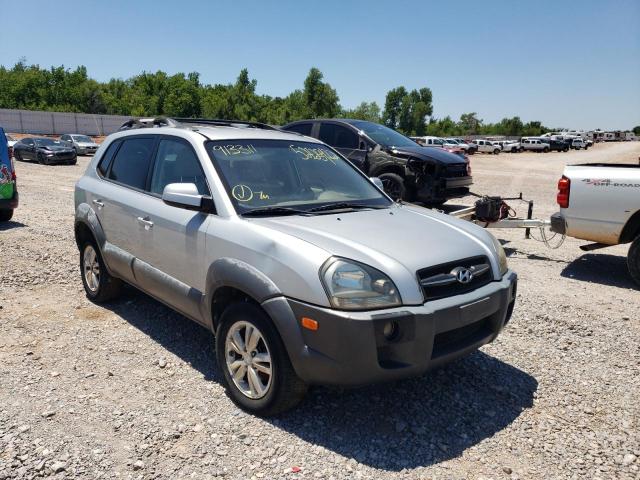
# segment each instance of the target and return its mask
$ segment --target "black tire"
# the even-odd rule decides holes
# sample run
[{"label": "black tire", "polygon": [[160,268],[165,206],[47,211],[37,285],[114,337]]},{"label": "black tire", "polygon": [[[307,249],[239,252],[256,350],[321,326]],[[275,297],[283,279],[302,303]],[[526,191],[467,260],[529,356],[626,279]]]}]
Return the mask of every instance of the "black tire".
[{"label": "black tire", "polygon": [[569,151],[569,148],[567,147],[563,149],[563,153],[564,151],[565,153]]},{"label": "black tire", "polygon": [[39,164],[43,165],[48,165],[48,161],[45,156],[39,153],[36,154],[37,161]]},{"label": "black tire", "polygon": [[380,180],[382,181],[385,193],[390,196],[394,200],[405,200],[409,201],[408,194],[408,190],[405,184],[404,180],[400,175],[393,173],[384,173],[379,176]]},{"label": "black tire", "polygon": [[14,209],[0,209],[0,222],[6,222],[10,221],[13,216]]},{"label": "black tire", "polygon": [[497,155],[498,154],[500,153],[500,149],[496,148],[495,150],[494,148],[493,154]]},{"label": "black tire", "polygon": [[76,165],[77,163],[77,154],[73,159],[68,162],[68,165]]},{"label": "black tire", "polygon": [[549,151],[549,149],[550,148],[547,147],[543,148],[543,152],[546,153],[550,152]]},{"label": "black tire", "polygon": [[15,160],[19,161],[23,161],[23,160],[19,152],[14,151],[13,157],[14,155]]},{"label": "black tire", "polygon": [[[222,373],[227,394],[236,405],[252,414],[260,416],[272,416],[286,411],[296,406],[305,396],[308,386],[295,373],[282,340],[271,320],[263,310],[254,304],[244,302],[234,304],[228,307],[222,315],[215,335],[216,357],[219,369]],[[250,398],[238,387],[232,377],[227,361],[241,358],[231,349],[227,350],[226,343],[227,335],[231,329],[242,323],[249,324],[261,334],[262,338],[258,343],[262,350],[266,349],[270,357],[271,379],[266,388],[266,393],[258,398]],[[257,345],[254,353],[260,349]]]},{"label": "black tire", "polygon": [[627,260],[629,272],[633,280],[640,286],[640,236],[638,236],[632,243],[629,249],[628,254]]},{"label": "black tire", "polygon": [[[80,251],[80,268],[82,281],[87,297],[92,301],[96,303],[101,303],[109,301],[119,296],[123,283],[120,279],[112,277],[108,272],[105,266],[100,250],[93,239],[83,241]],[[86,251],[90,248],[95,252],[97,264],[97,284],[95,288],[89,285],[85,271]]]}]

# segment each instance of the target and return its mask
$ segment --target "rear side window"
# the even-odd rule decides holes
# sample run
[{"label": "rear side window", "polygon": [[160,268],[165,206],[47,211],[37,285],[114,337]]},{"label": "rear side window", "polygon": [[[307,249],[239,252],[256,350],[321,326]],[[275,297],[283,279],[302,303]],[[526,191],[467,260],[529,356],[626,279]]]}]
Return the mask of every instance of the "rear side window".
[{"label": "rear side window", "polygon": [[118,149],[118,148],[122,142],[118,140],[111,143],[107,149],[107,150],[100,161],[97,168],[98,170],[103,176],[106,175],[112,162],[114,155]]},{"label": "rear side window", "polygon": [[324,123],[320,126],[319,139],[328,144],[337,148],[349,148],[358,149],[358,136],[353,132],[347,128],[336,124]]},{"label": "rear side window", "polygon": [[298,124],[290,126],[285,130],[296,132],[306,136],[311,136],[311,132],[313,124],[311,123],[301,123],[303,124]]},{"label": "rear side window", "polygon": [[116,181],[137,189],[145,190],[155,139],[147,137],[145,138],[132,138],[124,140],[113,161],[109,174],[109,178]]}]

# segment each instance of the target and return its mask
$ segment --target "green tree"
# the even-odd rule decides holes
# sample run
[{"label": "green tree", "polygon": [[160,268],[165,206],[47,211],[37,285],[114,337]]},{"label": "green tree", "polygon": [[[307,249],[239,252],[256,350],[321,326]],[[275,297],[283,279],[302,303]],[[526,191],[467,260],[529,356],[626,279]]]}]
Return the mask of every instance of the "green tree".
[{"label": "green tree", "polygon": [[368,103],[364,101],[354,109],[343,111],[341,115],[344,118],[349,118],[369,121],[379,123],[381,120],[381,113],[380,108],[375,101]]},{"label": "green tree", "polygon": [[478,119],[476,111],[475,112],[467,113],[461,115],[460,120],[458,124],[462,135],[474,135],[479,133],[482,124],[482,120]]},{"label": "green tree", "polygon": [[635,126],[632,130],[634,134],[634,135],[639,136],[640,136],[640,126]]},{"label": "green tree", "polygon": [[318,68],[312,67],[304,82],[304,87],[303,94],[305,105],[308,115],[313,118],[328,117],[335,117],[340,111],[339,98],[335,90],[329,84],[322,81],[323,75]]},{"label": "green tree", "polygon": [[393,89],[387,92],[385,100],[385,105],[382,120],[384,124],[390,128],[396,129],[398,127],[401,115],[402,104],[404,97],[408,94],[405,88],[401,86]]}]

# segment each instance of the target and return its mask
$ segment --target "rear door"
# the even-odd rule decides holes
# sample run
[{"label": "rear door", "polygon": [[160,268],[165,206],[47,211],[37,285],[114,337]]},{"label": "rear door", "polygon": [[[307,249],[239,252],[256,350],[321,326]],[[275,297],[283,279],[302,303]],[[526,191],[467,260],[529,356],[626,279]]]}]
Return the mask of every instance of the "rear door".
[{"label": "rear door", "polygon": [[146,191],[148,178],[156,142],[156,137],[152,135],[128,136],[121,140],[117,140],[109,146],[98,167],[98,172],[104,179],[93,190],[91,196],[91,204],[103,227],[106,243],[103,253],[109,266],[125,279],[134,280],[132,267],[134,258],[144,247],[143,229],[139,220],[144,214],[144,204],[151,199]]},{"label": "rear door", "polygon": [[353,163],[360,169],[366,173],[368,169],[366,164],[367,152],[367,145],[361,138],[355,129],[340,124],[329,122],[321,122],[318,131],[318,138],[325,143],[333,147]]}]

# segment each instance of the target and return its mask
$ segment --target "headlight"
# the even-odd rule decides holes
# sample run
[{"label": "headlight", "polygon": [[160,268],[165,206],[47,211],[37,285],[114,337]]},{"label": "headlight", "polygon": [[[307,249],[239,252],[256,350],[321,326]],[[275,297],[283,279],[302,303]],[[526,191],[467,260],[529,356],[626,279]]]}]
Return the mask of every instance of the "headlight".
[{"label": "headlight", "polygon": [[394,283],[383,273],[369,266],[352,261],[340,259],[333,259],[326,263],[321,270],[320,274],[330,301],[334,308],[345,310],[364,310],[386,308],[401,305],[401,298]]},{"label": "headlight", "polygon": [[505,275],[508,270],[508,266],[507,257],[504,249],[500,243],[495,236],[488,232],[491,236],[498,258],[498,262],[500,270],[500,274],[501,276]]}]

